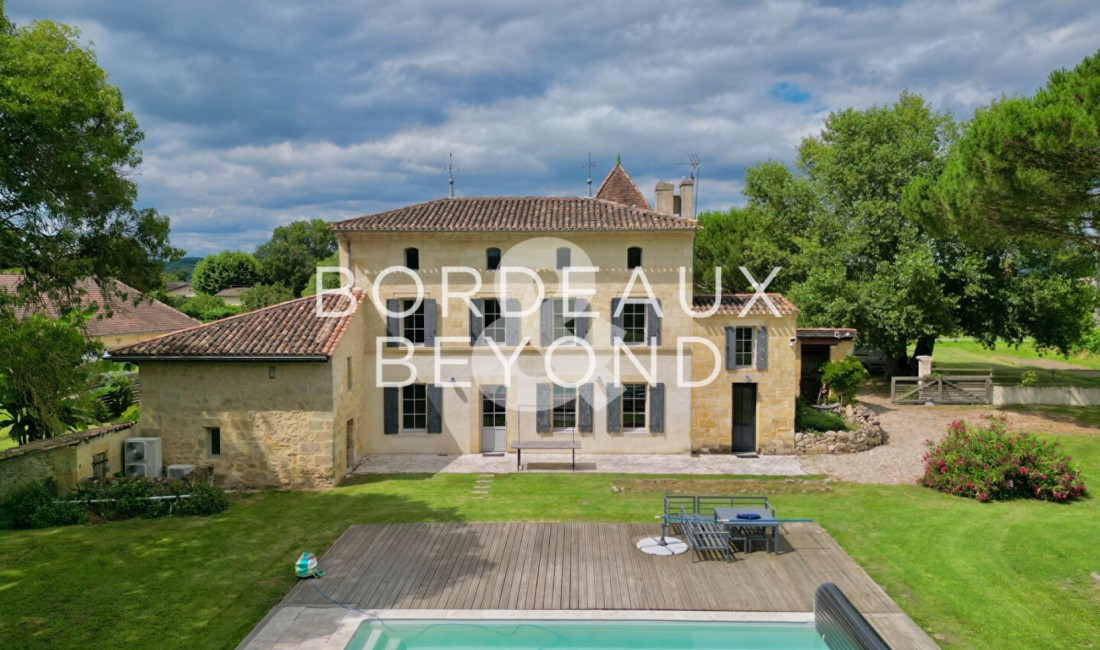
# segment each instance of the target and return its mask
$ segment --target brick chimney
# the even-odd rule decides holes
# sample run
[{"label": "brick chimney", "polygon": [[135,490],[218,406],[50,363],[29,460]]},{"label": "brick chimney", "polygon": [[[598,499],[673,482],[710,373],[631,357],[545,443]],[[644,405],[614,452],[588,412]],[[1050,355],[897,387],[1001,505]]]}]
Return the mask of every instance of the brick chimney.
[{"label": "brick chimney", "polygon": [[674,213],[674,203],[673,199],[674,185],[669,182],[661,180],[657,182],[655,192],[655,211],[661,214],[672,216]]},{"label": "brick chimney", "polygon": [[688,178],[683,178],[680,183],[679,208],[679,213],[682,218],[691,219],[695,219],[695,214],[694,179]]}]

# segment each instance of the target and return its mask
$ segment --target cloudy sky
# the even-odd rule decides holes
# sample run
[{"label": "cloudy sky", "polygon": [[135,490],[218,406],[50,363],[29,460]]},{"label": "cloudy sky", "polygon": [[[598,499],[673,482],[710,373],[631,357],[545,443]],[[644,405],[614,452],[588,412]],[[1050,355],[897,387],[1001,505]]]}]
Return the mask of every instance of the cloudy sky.
[{"label": "cloudy sky", "polygon": [[908,88],[961,119],[1000,94],[1030,94],[1057,68],[1074,66],[1099,45],[1100,15],[1093,0],[1038,3],[1030,0],[953,2],[923,0],[866,5],[791,0],[743,3],[626,0],[576,3],[467,0],[460,2],[247,2],[243,0],[7,0],[7,14],[19,25],[46,18],[77,26],[146,132],[140,182],[141,202],[172,217],[173,243],[196,255],[231,247],[249,251],[279,224],[306,218],[337,220],[447,195],[447,154],[454,153],[458,195],[584,195],[588,152],[596,163],[596,185],[621,153],[623,164],[651,201],[654,182],[686,175],[689,153],[700,157],[700,208],[721,209],[740,202],[744,167],[768,159],[791,161],[799,139],[819,131],[828,111],[890,102]]}]

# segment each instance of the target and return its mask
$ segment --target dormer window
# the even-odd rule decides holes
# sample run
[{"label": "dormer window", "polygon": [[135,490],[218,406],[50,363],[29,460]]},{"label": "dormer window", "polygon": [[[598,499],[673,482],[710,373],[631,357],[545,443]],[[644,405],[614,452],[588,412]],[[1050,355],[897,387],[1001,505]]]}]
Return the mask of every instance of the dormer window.
[{"label": "dormer window", "polygon": [[495,247],[487,248],[486,255],[487,258],[486,265],[487,270],[494,271],[499,269],[501,258],[501,250]]},{"label": "dormer window", "polygon": [[571,266],[571,250],[567,247],[559,247],[556,252],[556,268],[560,270]]},{"label": "dormer window", "polygon": [[627,251],[627,268],[632,269],[637,268],[642,266],[642,248],[638,247],[630,247]]},{"label": "dormer window", "polygon": [[419,252],[417,248],[407,248],[405,251],[405,266],[410,270],[419,270],[420,266],[419,261]]}]

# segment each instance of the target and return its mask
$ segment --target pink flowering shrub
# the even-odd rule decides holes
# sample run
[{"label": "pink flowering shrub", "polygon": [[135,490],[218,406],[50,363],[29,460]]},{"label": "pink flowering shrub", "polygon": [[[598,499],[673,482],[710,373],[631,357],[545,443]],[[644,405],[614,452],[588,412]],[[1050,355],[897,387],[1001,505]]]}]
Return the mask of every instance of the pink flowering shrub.
[{"label": "pink flowering shrub", "polygon": [[924,472],[919,484],[950,494],[985,501],[1025,497],[1060,502],[1085,495],[1086,489],[1078,467],[1070,464],[1072,458],[1062,455],[1056,442],[1041,440],[1033,434],[1008,434],[1005,416],[982,416],[982,421],[974,427],[963,421],[952,422],[946,435],[938,442],[927,442],[930,448],[924,457]]}]

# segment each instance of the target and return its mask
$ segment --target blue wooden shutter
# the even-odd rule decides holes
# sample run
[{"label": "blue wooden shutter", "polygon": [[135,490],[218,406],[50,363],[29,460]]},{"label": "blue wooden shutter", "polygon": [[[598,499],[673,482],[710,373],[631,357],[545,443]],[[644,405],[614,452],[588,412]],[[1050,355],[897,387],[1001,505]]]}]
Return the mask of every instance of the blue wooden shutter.
[{"label": "blue wooden shutter", "polygon": [[483,300],[479,299],[471,299],[471,306],[469,314],[469,326],[470,342],[471,346],[478,345],[478,340],[482,334],[484,321]]},{"label": "blue wooden shutter", "polygon": [[616,341],[622,339],[623,316],[619,309],[621,298],[611,298],[611,344],[614,345]]},{"label": "blue wooden shutter", "polygon": [[384,405],[384,434],[397,434],[399,431],[399,414],[398,410],[399,400],[399,388],[395,387],[383,387]]},{"label": "blue wooden shutter", "polygon": [[437,305],[435,299],[425,299],[423,303],[424,315],[424,346],[431,347],[435,345],[436,330],[437,324]]},{"label": "blue wooden shutter", "polygon": [[519,345],[520,339],[520,325],[521,318],[519,314],[520,310],[520,305],[518,299],[511,298],[507,298],[506,303],[508,315],[505,316],[506,341],[506,345],[511,346],[515,346]]},{"label": "blue wooden shutter", "polygon": [[607,429],[608,433],[618,433],[622,431],[621,416],[621,395],[622,389],[620,385],[607,384]]},{"label": "blue wooden shutter", "polygon": [[[400,311],[400,302],[398,298],[386,299],[386,308],[387,312],[386,319],[386,337],[400,337],[400,320],[395,314]],[[395,341],[387,341],[386,347],[397,347],[398,343]]]},{"label": "blue wooden shutter", "polygon": [[658,314],[657,307],[659,303],[655,304],[651,302],[646,304],[646,345],[661,345],[661,318]]},{"label": "blue wooden shutter", "polygon": [[553,336],[554,323],[553,302],[551,299],[544,299],[540,307],[540,341],[542,347],[547,347],[551,345],[554,339]]},{"label": "blue wooden shutter", "polygon": [[551,433],[552,385],[548,383],[539,383],[536,387],[536,433]]},{"label": "blue wooden shutter", "polygon": [[580,433],[593,433],[593,417],[594,385],[591,383],[586,383],[578,387],[578,417],[579,423],[578,428]]},{"label": "blue wooden shutter", "polygon": [[649,406],[650,410],[649,419],[649,431],[652,433],[664,433],[665,384],[661,383],[657,383],[649,387]]},{"label": "blue wooden shutter", "polygon": [[587,340],[591,324],[591,317],[588,302],[582,299],[574,299],[574,311],[583,314],[575,318],[575,336],[582,340]]},{"label": "blue wooden shutter", "polygon": [[731,326],[727,326],[725,329],[725,343],[726,347],[725,352],[725,368],[732,371],[735,367],[735,328]]},{"label": "blue wooden shutter", "polygon": [[437,434],[442,433],[442,419],[443,399],[442,386],[432,384],[427,386],[426,390],[427,400],[427,433],[432,434]]},{"label": "blue wooden shutter", "polygon": [[760,326],[757,330],[756,368],[759,370],[766,370],[768,367],[768,334],[766,326]]}]

